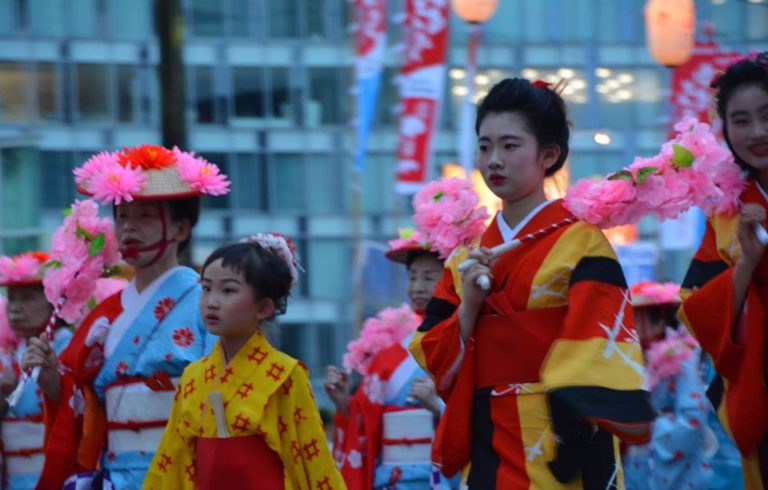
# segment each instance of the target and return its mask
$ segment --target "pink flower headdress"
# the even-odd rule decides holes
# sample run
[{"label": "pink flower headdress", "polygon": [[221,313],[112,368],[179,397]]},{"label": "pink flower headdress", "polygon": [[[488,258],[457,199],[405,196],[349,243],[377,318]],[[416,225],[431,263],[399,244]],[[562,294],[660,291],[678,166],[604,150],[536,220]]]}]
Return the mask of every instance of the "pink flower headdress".
[{"label": "pink flower headdress", "polygon": [[656,386],[663,380],[676,376],[680,371],[683,362],[689,358],[698,350],[699,346],[696,340],[683,328],[676,330],[667,327],[665,339],[655,343],[651,346],[647,353],[647,376],[648,388],[652,389]]},{"label": "pink flower headdress", "polygon": [[650,158],[638,158],[629,166],[597,182],[583,179],[568,189],[564,202],[566,208],[579,218],[604,228],[633,223],[648,213],[655,213],[661,220],[673,218],[693,206],[701,207],[708,217],[718,213],[732,213],[739,209],[739,197],[744,185],[743,177],[730,151],[718,142],[707,124],[700,122],[693,118],[686,118],[673,127],[679,134],[663,145],[660,153]]},{"label": "pink flower headdress", "polygon": [[673,305],[681,302],[680,293],[680,285],[672,282],[659,283],[650,281],[644,281],[638,283],[631,287],[630,291],[633,306],[637,307],[669,304]]},{"label": "pink flower headdress", "polygon": [[114,232],[114,227],[110,219],[98,217],[98,204],[91,200],[75,201],[61,225],[52,235],[51,260],[48,264],[43,281],[46,297],[54,305],[61,303],[60,317],[71,324],[76,323],[87,311],[88,303],[98,292],[98,280],[116,273],[120,257]]},{"label": "pink flower headdress", "polygon": [[398,234],[399,238],[388,242],[390,248],[385,255],[388,259],[398,263],[406,264],[409,254],[416,252],[429,252],[430,248],[422,234],[412,228],[398,228]]},{"label": "pink flower headdress", "polygon": [[292,242],[291,238],[280,233],[272,232],[268,233],[257,233],[244,238],[239,241],[244,242],[255,242],[265,249],[270,250],[279,255],[288,264],[291,274],[293,286],[298,282],[298,271],[305,272],[300,263],[296,248]]},{"label": "pink flower headdress", "polygon": [[411,309],[406,303],[397,308],[386,308],[380,311],[373,317],[368,318],[364,323],[359,338],[349,342],[342,361],[344,367],[350,370],[354,370],[364,376],[368,374],[368,370],[373,359],[379,352],[403,341],[409,334],[417,329],[421,322],[421,318],[415,313]]},{"label": "pink flower headdress", "polygon": [[23,253],[14,257],[4,256],[0,257],[0,286],[10,287],[41,284],[42,278],[43,267],[50,257],[48,253],[36,251],[32,252]]},{"label": "pink flower headdress", "polygon": [[445,178],[428,183],[413,197],[414,220],[420,241],[426,243],[431,251],[438,253],[441,258],[445,259],[459,246],[468,246],[483,233],[486,227],[485,223],[490,216],[484,206],[478,208],[479,198],[468,181],[456,178]]},{"label": "pink flower headdress", "polygon": [[78,190],[105,204],[110,203],[117,205],[135,200],[183,198],[205,194],[216,196],[228,194],[230,182],[217,166],[191,152],[185,152],[175,147],[171,150],[155,145],[144,145],[131,149],[125,148],[121,151],[99,153],[93,156],[74,172]]}]

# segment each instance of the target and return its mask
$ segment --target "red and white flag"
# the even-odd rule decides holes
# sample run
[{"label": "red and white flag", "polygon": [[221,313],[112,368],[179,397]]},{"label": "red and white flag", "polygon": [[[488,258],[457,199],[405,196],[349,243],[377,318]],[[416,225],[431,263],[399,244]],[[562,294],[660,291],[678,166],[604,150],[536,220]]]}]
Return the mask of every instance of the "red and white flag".
[{"label": "red and white flag", "polygon": [[406,8],[404,62],[401,70],[400,85],[400,97],[402,110],[400,118],[398,158],[397,163],[397,189],[399,193],[412,194],[427,182],[432,152],[432,143],[434,134],[439,128],[440,108],[444,91],[446,68],[445,64],[449,18],[449,0],[408,0]]}]

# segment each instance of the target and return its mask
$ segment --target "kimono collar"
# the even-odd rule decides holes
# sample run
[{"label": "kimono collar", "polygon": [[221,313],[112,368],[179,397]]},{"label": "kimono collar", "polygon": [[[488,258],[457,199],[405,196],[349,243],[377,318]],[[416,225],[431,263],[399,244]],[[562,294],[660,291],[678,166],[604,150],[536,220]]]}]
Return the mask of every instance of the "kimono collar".
[{"label": "kimono collar", "polygon": [[554,201],[549,200],[542,203],[533,209],[513,228],[511,228],[504,219],[501,212],[498,212],[496,216],[496,221],[504,242],[511,242],[529,222],[543,209]]}]

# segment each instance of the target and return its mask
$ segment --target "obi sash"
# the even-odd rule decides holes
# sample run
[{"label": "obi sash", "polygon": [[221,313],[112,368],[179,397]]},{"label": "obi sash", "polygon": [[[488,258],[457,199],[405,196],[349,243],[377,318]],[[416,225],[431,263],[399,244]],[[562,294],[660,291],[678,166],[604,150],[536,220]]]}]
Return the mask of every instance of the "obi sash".
[{"label": "obi sash", "polygon": [[256,434],[247,436],[219,438],[197,438],[196,452],[197,462],[197,478],[196,489],[201,490],[210,490],[228,488],[272,490],[283,490],[285,487],[282,460],[267,444],[263,436]]},{"label": "obi sash", "polygon": [[509,309],[506,313],[481,315],[477,320],[474,333],[476,353],[475,388],[480,388],[525,383],[540,382],[540,370],[551,347],[561,331],[567,311],[566,307],[558,307],[520,311],[513,311]]}]

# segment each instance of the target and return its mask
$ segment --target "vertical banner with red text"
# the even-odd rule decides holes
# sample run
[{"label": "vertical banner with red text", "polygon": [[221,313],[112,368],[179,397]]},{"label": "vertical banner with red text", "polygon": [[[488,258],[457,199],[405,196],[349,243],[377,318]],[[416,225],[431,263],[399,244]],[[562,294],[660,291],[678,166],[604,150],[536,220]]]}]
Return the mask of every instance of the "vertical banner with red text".
[{"label": "vertical banner with red text", "polygon": [[413,194],[429,179],[429,171],[434,135],[439,128],[440,109],[444,91],[446,69],[445,65],[449,19],[449,0],[407,0],[405,23],[404,63],[401,70],[400,85],[400,98],[402,111],[400,116],[398,158],[397,163],[397,191],[404,194]]},{"label": "vertical banner with red text", "polygon": [[357,118],[357,136],[354,168],[360,175],[364,172],[368,140],[373,124],[380,86],[380,82],[386,43],[387,5],[386,0],[355,0],[355,17],[356,63],[355,67]]}]

